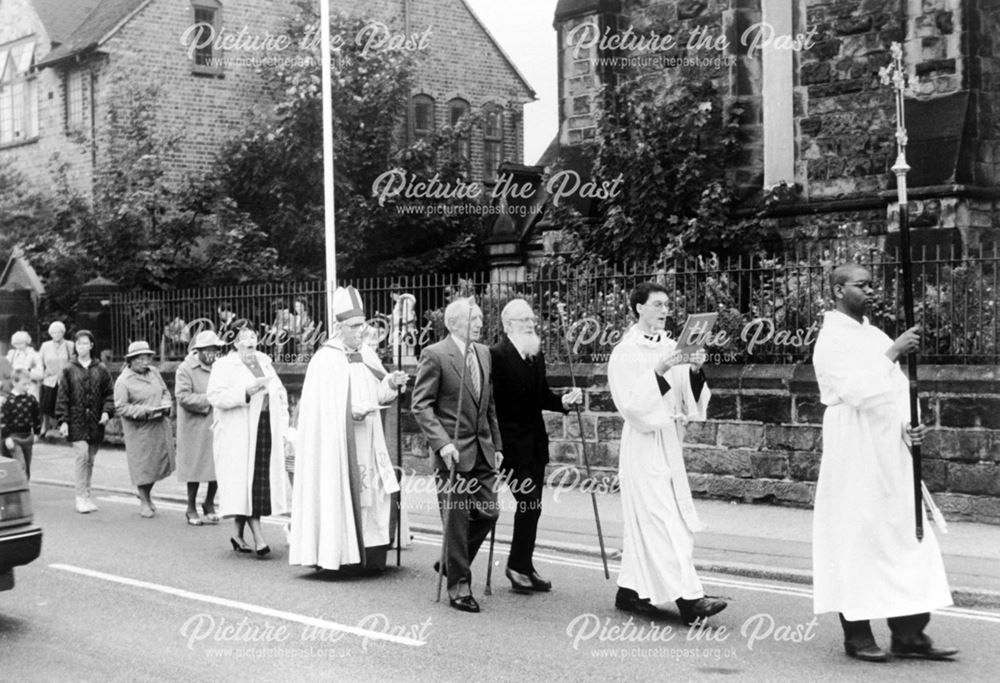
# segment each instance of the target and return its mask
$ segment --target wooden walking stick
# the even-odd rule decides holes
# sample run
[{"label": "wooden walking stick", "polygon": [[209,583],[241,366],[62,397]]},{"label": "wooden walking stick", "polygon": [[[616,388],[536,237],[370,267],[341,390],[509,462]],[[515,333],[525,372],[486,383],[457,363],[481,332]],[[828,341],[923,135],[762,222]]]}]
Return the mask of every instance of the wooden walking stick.
[{"label": "wooden walking stick", "polygon": [[[911,169],[906,160],[907,133],[905,126],[904,103],[904,91],[907,85],[902,63],[902,47],[897,41],[891,44],[892,63],[879,71],[883,84],[892,85],[895,91],[896,137],[898,154],[892,170],[897,179],[897,195],[899,211],[900,257],[902,271],[905,325],[908,330],[914,327],[914,304],[906,174]],[[923,540],[922,455],[920,444],[911,444],[915,525],[915,534],[918,542]],[[909,400],[911,427],[919,427],[917,352],[907,354],[909,385]]]},{"label": "wooden walking stick", "polygon": [[495,519],[491,528],[488,558],[488,565],[486,583],[484,590],[484,595],[492,595],[491,583],[493,563],[496,525],[497,521]]},{"label": "wooden walking stick", "polygon": [[[448,526],[452,505],[452,497],[456,477],[457,459],[449,467],[449,477],[447,485],[446,500],[443,524],[442,543],[435,602],[440,602],[443,579],[446,569],[446,556],[448,533]],[[459,391],[457,399],[456,420],[453,432],[452,444],[457,448],[465,379],[468,365],[468,354],[472,348],[471,333],[472,309],[474,304],[470,297],[468,318],[466,328],[465,350],[463,354],[463,361],[460,380]]]},{"label": "wooden walking stick", "polygon": [[[565,345],[573,390],[577,388],[571,349],[565,319],[565,303],[559,303],[557,307],[562,330],[562,335]],[[605,547],[595,491],[591,490],[590,493],[604,572],[606,579],[610,579]],[[574,407],[577,418],[584,466],[589,480],[592,478],[587,451],[582,418],[580,408],[577,403]]]}]

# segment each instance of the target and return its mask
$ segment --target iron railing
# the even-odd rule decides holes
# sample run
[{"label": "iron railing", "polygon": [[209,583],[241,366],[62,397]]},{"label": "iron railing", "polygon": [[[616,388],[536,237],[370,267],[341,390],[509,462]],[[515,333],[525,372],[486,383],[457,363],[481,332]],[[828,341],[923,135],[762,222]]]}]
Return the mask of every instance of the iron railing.
[{"label": "iron railing", "polygon": [[[567,360],[563,336],[569,336],[575,361],[606,362],[614,343],[635,318],[629,314],[629,292],[640,282],[651,280],[666,286],[671,301],[667,329],[676,334],[690,313],[712,311],[720,313],[708,350],[711,363],[807,363],[824,312],[833,306],[829,277],[832,266],[850,259],[870,268],[878,288],[870,313],[871,320],[893,338],[902,331],[899,254],[878,251],[854,252],[842,248],[815,253],[801,251],[775,256],[744,256],[681,259],[648,266],[571,265],[556,263],[532,267],[519,277],[497,278],[485,273],[359,278],[349,282],[361,291],[373,338],[388,360],[391,354],[394,296],[405,292],[414,296],[415,321],[403,329],[404,350],[409,360],[444,335],[443,309],[454,297],[475,294],[485,317],[481,341],[492,343],[501,337],[500,309],[513,297],[525,297],[535,309],[543,349],[550,360]],[[113,355],[121,358],[130,340],[145,339],[158,348],[164,359],[181,359],[195,333],[208,326],[231,338],[238,327],[252,326],[261,338],[261,347],[279,361],[305,362],[327,335],[324,283],[311,281],[151,292],[125,292],[112,299]],[[924,327],[922,361],[932,363],[994,364],[1000,361],[1000,317],[996,311],[1000,258],[996,244],[971,250],[923,249],[914,262],[917,317]]]}]

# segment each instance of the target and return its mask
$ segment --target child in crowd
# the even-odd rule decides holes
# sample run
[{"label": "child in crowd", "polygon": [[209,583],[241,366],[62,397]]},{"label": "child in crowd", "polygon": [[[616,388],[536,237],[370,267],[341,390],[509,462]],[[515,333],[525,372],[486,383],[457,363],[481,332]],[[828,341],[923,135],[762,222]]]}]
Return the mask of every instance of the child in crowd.
[{"label": "child in crowd", "polygon": [[0,409],[0,451],[4,456],[18,460],[22,465],[29,480],[34,434],[41,434],[41,420],[39,404],[31,392],[32,382],[29,371],[23,369],[13,370],[11,378],[13,385],[12,391]]}]

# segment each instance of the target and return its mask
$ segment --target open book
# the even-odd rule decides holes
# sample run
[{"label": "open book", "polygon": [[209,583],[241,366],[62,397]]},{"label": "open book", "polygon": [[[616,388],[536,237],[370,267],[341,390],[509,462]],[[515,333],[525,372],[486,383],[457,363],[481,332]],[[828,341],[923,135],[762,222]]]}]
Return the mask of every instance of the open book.
[{"label": "open book", "polygon": [[718,317],[718,313],[701,313],[689,315],[683,328],[677,339],[677,351],[686,354],[690,354],[703,349]]}]

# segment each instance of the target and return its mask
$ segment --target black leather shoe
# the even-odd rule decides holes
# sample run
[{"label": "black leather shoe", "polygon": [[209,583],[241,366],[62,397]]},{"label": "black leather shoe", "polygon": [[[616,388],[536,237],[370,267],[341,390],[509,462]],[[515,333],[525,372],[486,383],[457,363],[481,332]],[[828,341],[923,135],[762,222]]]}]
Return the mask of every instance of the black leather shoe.
[{"label": "black leather shoe", "polygon": [[893,656],[903,658],[912,658],[934,660],[950,660],[960,651],[956,648],[950,647],[939,648],[934,646],[930,638],[925,636],[921,641],[907,643],[893,637],[891,643],[891,652]]},{"label": "black leather shoe", "polygon": [[452,608],[461,611],[473,613],[480,613],[480,608],[477,602],[471,594],[466,596],[460,596],[456,598],[449,598],[449,603]]},{"label": "black leather shoe", "polygon": [[637,614],[652,619],[671,619],[674,617],[670,613],[659,609],[652,605],[648,599],[640,599],[636,591],[629,589],[620,587],[616,595],[615,602],[615,607],[620,610]]},{"label": "black leather shoe", "polygon": [[513,570],[508,567],[505,570],[505,574],[511,583],[513,592],[525,594],[533,591],[533,586],[530,577],[527,575]]},{"label": "black leather shoe", "polygon": [[849,642],[845,642],[845,652],[850,657],[862,661],[880,663],[888,662],[890,658],[888,653],[881,648],[874,642],[860,645]]},{"label": "black leather shoe", "polygon": [[727,602],[721,599],[708,596],[693,600],[680,599],[676,600],[682,621],[689,626],[694,624],[699,619],[704,619],[720,612],[727,607]]},{"label": "black leather shoe", "polygon": [[436,561],[433,566],[433,567],[435,574],[443,574],[446,578],[447,574],[446,568],[442,573],[441,569],[441,565],[439,561]]},{"label": "black leather shoe", "polygon": [[551,590],[552,586],[551,582],[541,577],[536,571],[532,571],[528,576],[531,582],[532,588],[534,591],[541,592],[547,592]]}]

